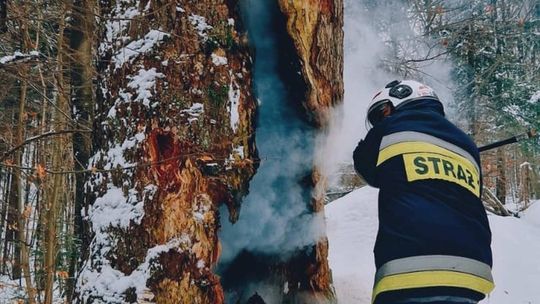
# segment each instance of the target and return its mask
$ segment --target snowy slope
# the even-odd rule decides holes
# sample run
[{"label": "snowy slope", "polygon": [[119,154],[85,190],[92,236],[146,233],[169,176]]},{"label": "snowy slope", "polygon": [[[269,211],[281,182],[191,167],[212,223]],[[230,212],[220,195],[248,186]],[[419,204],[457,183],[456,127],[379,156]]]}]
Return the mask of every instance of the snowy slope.
[{"label": "snowy slope", "polygon": [[[326,206],[327,230],[330,246],[329,259],[339,303],[346,304],[369,304],[375,269],[373,263],[373,256],[372,249],[374,244],[378,224],[377,219],[377,196],[378,190],[370,187],[364,187]],[[530,207],[522,218],[506,218],[494,216],[489,216],[493,237],[494,269],[493,269],[496,287],[492,294],[480,303],[485,304],[540,304],[540,202],[538,201]]]}]

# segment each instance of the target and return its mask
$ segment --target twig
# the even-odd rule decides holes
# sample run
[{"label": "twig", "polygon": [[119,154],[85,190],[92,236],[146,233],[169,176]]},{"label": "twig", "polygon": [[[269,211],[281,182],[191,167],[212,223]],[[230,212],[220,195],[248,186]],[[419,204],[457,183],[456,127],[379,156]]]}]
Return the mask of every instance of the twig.
[{"label": "twig", "polygon": [[27,144],[36,140],[38,140],[45,137],[70,133],[90,133],[93,131],[89,130],[62,130],[58,131],[51,131],[41,134],[28,138],[25,140],[20,144],[12,148],[3,154],[0,158],[0,162],[4,161],[9,155]]}]

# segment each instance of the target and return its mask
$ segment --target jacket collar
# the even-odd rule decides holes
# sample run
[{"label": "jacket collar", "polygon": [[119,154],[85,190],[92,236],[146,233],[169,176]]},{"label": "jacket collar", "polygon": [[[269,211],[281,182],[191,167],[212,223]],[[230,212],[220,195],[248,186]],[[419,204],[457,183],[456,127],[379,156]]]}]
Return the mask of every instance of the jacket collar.
[{"label": "jacket collar", "polygon": [[406,103],[400,107],[399,106],[398,112],[413,110],[431,110],[436,112],[442,115],[443,116],[445,116],[444,107],[440,101],[435,100],[431,99],[419,98]]}]

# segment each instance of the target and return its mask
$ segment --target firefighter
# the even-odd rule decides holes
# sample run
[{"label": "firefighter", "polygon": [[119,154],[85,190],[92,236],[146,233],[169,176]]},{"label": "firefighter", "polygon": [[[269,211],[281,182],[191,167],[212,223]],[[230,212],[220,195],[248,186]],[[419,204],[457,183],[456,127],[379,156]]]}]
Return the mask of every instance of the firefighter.
[{"label": "firefighter", "polygon": [[372,298],[374,304],[410,304],[423,303],[438,304],[477,303],[494,288],[492,273],[491,233],[485,210],[481,202],[482,180],[478,148],[468,136],[445,118],[444,107],[433,90],[426,85],[412,80],[392,82],[374,96],[367,113],[366,121],[369,129],[366,138],[358,143],[353,155],[355,169],[368,184],[379,189],[379,228],[374,250],[376,269]]}]

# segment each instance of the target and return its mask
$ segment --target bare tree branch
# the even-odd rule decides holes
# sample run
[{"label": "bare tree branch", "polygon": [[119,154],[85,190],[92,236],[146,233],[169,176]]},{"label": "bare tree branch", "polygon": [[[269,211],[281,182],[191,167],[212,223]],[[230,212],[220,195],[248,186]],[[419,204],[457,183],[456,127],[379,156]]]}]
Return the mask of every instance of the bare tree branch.
[{"label": "bare tree branch", "polygon": [[0,162],[1,162],[8,158],[10,154],[11,154],[22,147],[34,141],[47,137],[71,133],[92,133],[92,131],[90,130],[61,130],[59,131],[52,131],[34,136],[26,139],[23,142],[7,151],[0,158]]}]

